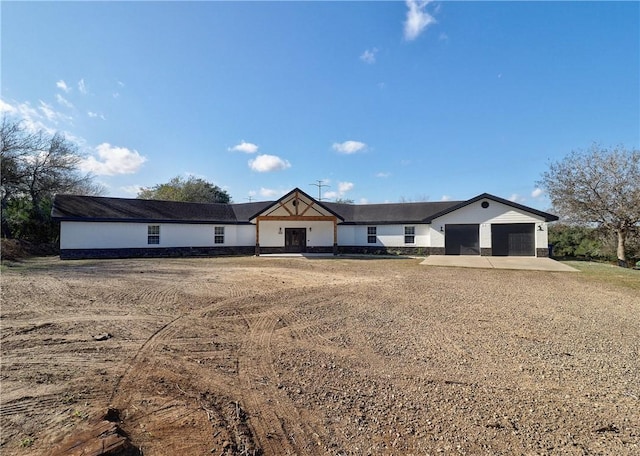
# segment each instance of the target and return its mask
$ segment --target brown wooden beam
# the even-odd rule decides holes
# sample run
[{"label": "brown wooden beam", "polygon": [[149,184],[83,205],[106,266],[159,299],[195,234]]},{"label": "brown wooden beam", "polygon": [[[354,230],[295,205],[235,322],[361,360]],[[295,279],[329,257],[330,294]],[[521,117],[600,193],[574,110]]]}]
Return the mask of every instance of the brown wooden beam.
[{"label": "brown wooden beam", "polygon": [[286,206],[283,202],[279,201],[280,206],[286,210],[289,214],[293,216],[294,215]]},{"label": "brown wooden beam", "polygon": [[311,202],[300,215],[303,216],[304,216],[307,211],[316,203],[312,202]]},{"label": "brown wooden beam", "polygon": [[335,226],[337,223],[337,218],[334,216],[309,216],[294,215],[290,216],[258,216],[256,219],[258,224],[261,221],[309,221],[333,221]]}]

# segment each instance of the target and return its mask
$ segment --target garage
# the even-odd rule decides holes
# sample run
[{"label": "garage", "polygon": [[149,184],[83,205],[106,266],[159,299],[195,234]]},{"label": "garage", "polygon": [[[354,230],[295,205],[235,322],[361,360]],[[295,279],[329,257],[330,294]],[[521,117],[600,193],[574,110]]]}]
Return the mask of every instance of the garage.
[{"label": "garage", "polygon": [[531,223],[522,223],[518,224],[495,224],[491,226],[492,252],[492,256],[535,256],[535,224]]},{"label": "garage", "polygon": [[479,224],[447,224],[445,227],[446,236],[445,237],[445,255],[480,255],[479,238]]}]

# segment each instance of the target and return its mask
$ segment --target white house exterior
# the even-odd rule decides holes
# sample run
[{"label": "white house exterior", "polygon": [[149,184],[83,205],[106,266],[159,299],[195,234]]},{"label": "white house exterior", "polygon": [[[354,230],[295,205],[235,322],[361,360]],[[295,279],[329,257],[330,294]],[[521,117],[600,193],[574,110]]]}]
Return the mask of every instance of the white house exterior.
[{"label": "white house exterior", "polygon": [[64,195],[58,195],[54,201],[52,216],[60,222],[60,253],[62,259],[131,257],[198,256],[292,252],[343,253],[393,253],[416,254],[548,256],[547,223],[556,220],[556,216],[487,194],[463,201],[360,205],[320,202],[297,188],[276,201],[236,204],[209,204]]}]

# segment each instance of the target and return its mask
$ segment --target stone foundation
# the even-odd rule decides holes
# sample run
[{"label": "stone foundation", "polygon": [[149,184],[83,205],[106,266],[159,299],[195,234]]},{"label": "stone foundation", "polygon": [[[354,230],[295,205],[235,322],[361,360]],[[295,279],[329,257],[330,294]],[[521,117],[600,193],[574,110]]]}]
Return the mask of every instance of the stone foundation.
[{"label": "stone foundation", "polygon": [[545,257],[543,258],[549,257],[549,249],[547,248],[537,248],[536,251],[536,257]]},{"label": "stone foundation", "polygon": [[156,258],[179,257],[210,257],[219,256],[250,255],[254,255],[254,247],[250,246],[240,246],[236,247],[180,247],[158,248],[127,248],[105,249],[61,249],[60,254],[60,258],[64,260],[81,259],[106,259],[129,258]]},{"label": "stone foundation", "polygon": [[425,247],[395,247],[373,246],[336,246],[338,254],[373,255],[397,255],[420,256],[425,256],[429,255],[429,248]]},{"label": "stone foundation", "polygon": [[330,254],[334,254],[334,248],[330,246],[318,246],[314,247],[310,246],[307,246],[305,252],[288,252],[285,247],[274,247],[256,246],[255,251],[255,255],[268,254],[276,254],[299,253],[303,254],[306,253],[315,253]]}]

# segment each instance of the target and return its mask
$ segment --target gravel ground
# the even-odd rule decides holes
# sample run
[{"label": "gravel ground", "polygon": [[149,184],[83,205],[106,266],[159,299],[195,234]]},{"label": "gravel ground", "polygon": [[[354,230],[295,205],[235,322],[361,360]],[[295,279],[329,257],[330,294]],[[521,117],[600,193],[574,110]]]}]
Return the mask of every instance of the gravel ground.
[{"label": "gravel ground", "polygon": [[[575,273],[422,267],[419,259],[342,259],[252,258],[80,261],[61,262],[51,258],[34,260],[2,271],[1,453],[9,455],[52,454],[111,407],[118,411],[121,427],[144,455],[188,454],[343,455],[380,454],[515,454],[640,455],[640,299],[636,290],[604,284]],[[93,336],[109,334],[99,342]]]}]

